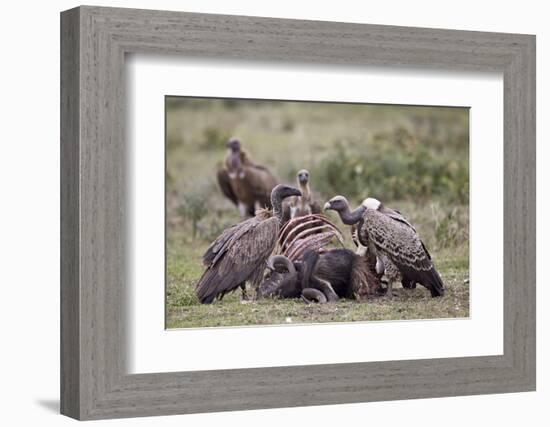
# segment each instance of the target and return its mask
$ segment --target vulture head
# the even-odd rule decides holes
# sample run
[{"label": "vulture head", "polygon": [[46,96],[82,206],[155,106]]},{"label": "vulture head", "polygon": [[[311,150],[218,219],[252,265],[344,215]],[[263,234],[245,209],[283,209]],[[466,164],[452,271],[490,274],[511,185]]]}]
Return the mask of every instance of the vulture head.
[{"label": "vulture head", "polygon": [[298,171],[297,176],[298,183],[303,186],[305,186],[309,181],[309,171],[305,169],[300,169],[302,170]]},{"label": "vulture head", "polygon": [[287,186],[288,185],[279,184],[272,189],[271,196],[271,201],[273,208],[273,212],[279,219],[282,224],[283,219],[283,215],[282,204],[284,199],[288,197],[295,196],[300,196],[302,195],[301,191],[293,187]]},{"label": "vulture head", "polygon": [[324,204],[324,210],[335,210],[339,215],[343,223],[347,225],[352,225],[357,223],[361,219],[363,214],[367,208],[363,205],[361,205],[353,211],[350,211],[348,200],[343,196],[337,195]]},{"label": "vulture head", "polygon": [[341,212],[346,210],[347,208],[349,211],[349,205],[348,200],[343,196],[339,195],[334,197],[325,203],[324,208],[324,210],[334,210],[338,212]]},{"label": "vulture head", "polygon": [[302,195],[301,191],[293,187],[282,184],[279,184],[272,189],[271,196],[272,202],[277,202],[281,203],[285,198],[293,196],[300,196]]},{"label": "vulture head", "polygon": [[241,149],[241,144],[239,139],[234,137],[233,137],[226,141],[226,147],[233,153],[239,153]]},{"label": "vulture head", "polygon": [[242,179],[245,177],[245,173],[241,156],[241,146],[240,141],[236,138],[230,138],[226,143],[226,147],[228,148],[229,152],[227,165],[228,169],[228,174],[230,179],[234,179],[238,178]]}]

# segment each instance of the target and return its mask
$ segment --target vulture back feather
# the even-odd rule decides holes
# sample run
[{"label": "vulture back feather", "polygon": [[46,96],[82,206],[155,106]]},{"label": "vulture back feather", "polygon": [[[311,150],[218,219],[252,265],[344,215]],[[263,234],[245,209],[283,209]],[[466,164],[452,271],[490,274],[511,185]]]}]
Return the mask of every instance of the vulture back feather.
[{"label": "vulture back feather", "polygon": [[359,227],[359,237],[361,241],[368,240],[372,241],[377,250],[385,254],[398,269],[406,282],[417,282],[428,288],[433,296],[441,296],[444,292],[442,279],[434,266],[429,253],[415,230],[409,222],[403,219],[402,215],[398,214],[401,218],[386,214],[382,211],[367,209],[363,215],[362,226]]}]

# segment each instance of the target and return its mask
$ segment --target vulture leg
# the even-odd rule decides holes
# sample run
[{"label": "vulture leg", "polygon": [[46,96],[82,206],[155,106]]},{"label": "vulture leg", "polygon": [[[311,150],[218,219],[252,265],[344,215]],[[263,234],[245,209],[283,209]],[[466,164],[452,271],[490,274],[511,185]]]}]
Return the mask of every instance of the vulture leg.
[{"label": "vulture leg", "polygon": [[241,217],[245,218],[246,217],[248,213],[248,209],[246,205],[242,202],[239,201],[238,203],[238,207],[239,211]]},{"label": "vulture leg", "polygon": [[415,289],[416,287],[416,282],[413,280],[408,280],[404,278],[401,281],[403,288],[410,289]]},{"label": "vulture leg", "polygon": [[393,297],[392,289],[393,285],[393,281],[392,280],[388,280],[385,296],[385,298],[392,299]]},{"label": "vulture leg", "polygon": [[376,263],[375,270],[378,275],[380,275],[384,274],[385,270],[385,266],[383,261],[380,257],[376,257]]},{"label": "vulture leg", "polygon": [[240,286],[242,293],[242,300],[247,301],[249,299],[246,290],[246,282],[242,282],[239,286]]}]

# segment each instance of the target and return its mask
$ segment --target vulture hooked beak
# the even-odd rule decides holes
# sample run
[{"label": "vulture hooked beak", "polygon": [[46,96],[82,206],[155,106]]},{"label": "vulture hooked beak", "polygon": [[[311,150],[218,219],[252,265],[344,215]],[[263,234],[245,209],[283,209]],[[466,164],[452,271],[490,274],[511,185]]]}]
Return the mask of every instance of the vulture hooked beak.
[{"label": "vulture hooked beak", "polygon": [[331,209],[331,205],[330,200],[328,203],[327,201],[324,205],[323,209],[324,211],[329,210]]}]

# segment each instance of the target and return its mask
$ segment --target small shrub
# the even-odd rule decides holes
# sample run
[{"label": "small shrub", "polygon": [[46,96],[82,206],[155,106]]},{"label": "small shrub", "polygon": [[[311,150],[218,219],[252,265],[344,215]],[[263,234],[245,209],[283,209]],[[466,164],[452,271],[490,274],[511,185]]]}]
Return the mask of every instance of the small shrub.
[{"label": "small shrub", "polygon": [[217,216],[210,216],[199,223],[197,227],[201,238],[207,242],[211,242],[215,240],[224,230],[228,228],[235,223],[227,220],[221,219]]},{"label": "small shrub", "polygon": [[213,150],[224,149],[226,141],[229,139],[230,135],[226,132],[223,131],[218,128],[214,127],[206,127],[203,132],[202,142],[200,144],[200,148],[203,150]]},{"label": "small shrub", "polygon": [[355,142],[337,141],[333,152],[319,161],[312,172],[319,190],[327,195],[341,194],[353,199],[361,199],[367,196],[377,197],[383,200],[425,200],[436,197],[458,204],[467,204],[469,199],[468,160],[455,158],[452,151],[435,151],[426,144],[418,143],[406,130],[400,129],[390,134],[376,134],[372,141],[361,144]]},{"label": "small shrub", "polygon": [[442,210],[432,207],[433,215],[435,218],[435,239],[439,248],[447,248],[458,247],[468,243],[469,237],[469,225],[467,208],[462,207],[461,209],[455,207],[447,212],[441,217],[436,213]]},{"label": "small shrub", "polygon": [[183,197],[183,200],[177,210],[179,215],[191,222],[192,228],[192,233],[193,241],[196,237],[198,228],[198,222],[208,213],[207,205],[208,197],[207,193],[200,190],[186,192]]}]

